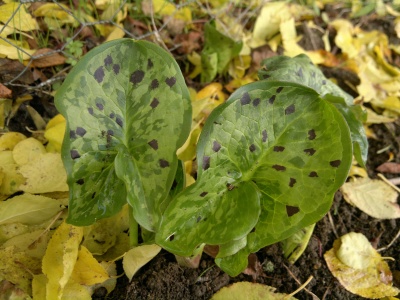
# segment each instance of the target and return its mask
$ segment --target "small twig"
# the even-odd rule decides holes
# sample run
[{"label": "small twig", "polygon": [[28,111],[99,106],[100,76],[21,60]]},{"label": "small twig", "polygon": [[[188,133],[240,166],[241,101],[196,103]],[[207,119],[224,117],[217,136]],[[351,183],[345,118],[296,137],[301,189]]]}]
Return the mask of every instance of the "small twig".
[{"label": "small twig", "polygon": [[334,234],[337,237],[335,238],[339,238],[339,236],[336,230],[333,219],[329,210],[328,214],[328,218],[330,223],[332,227],[332,230]]},{"label": "small twig", "polygon": [[398,192],[400,193],[400,189],[386,178],[386,176],[385,178],[382,174],[378,173],[377,176],[386,183],[392,188]]},{"label": "small twig", "polygon": [[150,5],[150,9],[151,21],[153,28],[154,34],[156,38],[157,41],[162,45],[165,50],[169,51],[168,47],[166,46],[159,33],[155,23],[153,7],[153,3],[151,0]]},{"label": "small twig", "polygon": [[397,178],[392,178],[387,180],[392,183],[392,184],[398,186],[396,185],[400,185],[400,177],[395,177]]},{"label": "small twig", "polygon": [[392,240],[387,246],[377,249],[378,252],[384,251],[391,247],[396,241],[400,236],[400,230],[399,230],[395,237]]},{"label": "small twig", "polygon": [[293,296],[300,291],[304,289],[304,290],[312,296],[314,300],[319,300],[319,297],[317,296],[306,288],[305,287],[310,283],[313,278],[313,276],[310,276],[305,283],[301,284],[300,280],[298,280],[290,270],[284,263],[283,265],[292,277],[300,286],[299,288],[290,294],[284,297],[286,298],[283,299],[289,298]]}]

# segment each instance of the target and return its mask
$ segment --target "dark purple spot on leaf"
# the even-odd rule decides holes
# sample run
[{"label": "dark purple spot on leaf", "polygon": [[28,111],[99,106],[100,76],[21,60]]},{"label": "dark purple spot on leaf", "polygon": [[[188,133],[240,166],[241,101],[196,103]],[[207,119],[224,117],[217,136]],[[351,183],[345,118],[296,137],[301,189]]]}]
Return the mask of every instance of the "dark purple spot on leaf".
[{"label": "dark purple spot on leaf", "polygon": [[265,130],[263,130],[262,133],[262,141],[265,142],[267,141],[268,137],[267,131]]},{"label": "dark purple spot on leaf", "polygon": [[270,78],[270,75],[264,74],[263,77],[263,79],[267,79]]},{"label": "dark purple spot on leaf", "polygon": [[250,103],[251,101],[249,94],[247,92],[243,94],[240,100],[241,104],[242,105],[246,105]]},{"label": "dark purple spot on leaf", "polygon": [[116,75],[119,74],[120,69],[120,65],[116,64],[113,65],[113,70]]},{"label": "dark purple spot on leaf", "polygon": [[142,70],[138,70],[134,71],[131,75],[130,80],[131,83],[136,84],[140,83],[143,79],[145,74]]},{"label": "dark purple spot on leaf", "polygon": [[260,104],[260,98],[257,98],[253,100],[253,106],[256,107]]},{"label": "dark purple spot on leaf", "polygon": [[117,117],[116,118],[116,123],[121,127],[123,127],[123,122],[121,118]]},{"label": "dark purple spot on leaf", "polygon": [[77,127],[76,132],[76,134],[82,137],[88,132],[83,128],[81,127]]},{"label": "dark purple spot on leaf", "polygon": [[308,139],[310,140],[314,140],[316,138],[316,134],[314,129],[312,129],[308,131]]},{"label": "dark purple spot on leaf", "polygon": [[100,66],[94,73],[94,77],[98,83],[101,83],[103,81],[105,74],[102,66]]},{"label": "dark purple spot on leaf", "polygon": [[148,59],[147,66],[147,68],[148,70],[152,68],[154,65],[151,59]]},{"label": "dark purple spot on leaf", "polygon": [[157,79],[155,79],[151,82],[150,89],[154,90],[155,89],[159,86],[159,83]]},{"label": "dark purple spot on leaf", "polygon": [[173,241],[174,239],[174,234],[169,237],[169,241]]},{"label": "dark purple spot on leaf", "polygon": [[203,170],[207,170],[210,166],[210,158],[209,156],[205,156],[203,157],[202,166]]},{"label": "dark purple spot on leaf", "polygon": [[76,181],[76,184],[81,185],[85,184],[84,183],[84,179],[80,179]]},{"label": "dark purple spot on leaf", "polygon": [[107,66],[112,64],[113,63],[113,59],[112,59],[111,55],[107,55],[107,56],[104,60],[105,65]]},{"label": "dark purple spot on leaf", "polygon": [[295,112],[295,105],[293,104],[291,105],[285,109],[285,115],[287,115],[291,114]]},{"label": "dark purple spot on leaf", "polygon": [[93,108],[89,107],[88,110],[89,114],[93,115],[94,111],[93,112]]},{"label": "dark purple spot on leaf", "polygon": [[295,178],[290,178],[289,185],[290,187],[294,187],[294,186],[296,183],[297,182]]},{"label": "dark purple spot on leaf", "polygon": [[96,192],[94,192],[91,197],[93,200],[96,195]]},{"label": "dark purple spot on leaf", "polygon": [[287,216],[290,217],[298,213],[301,210],[298,207],[286,205],[286,208]]},{"label": "dark purple spot on leaf", "polygon": [[235,187],[233,184],[227,183],[227,185],[226,185],[228,190],[231,191],[236,188]]},{"label": "dark purple spot on leaf", "polygon": [[107,130],[107,135],[112,136],[114,136],[114,131],[112,130]]},{"label": "dark purple spot on leaf", "polygon": [[212,150],[215,152],[217,152],[221,149],[221,145],[216,141],[213,142]]},{"label": "dark purple spot on leaf", "polygon": [[283,152],[285,149],[285,147],[281,146],[274,146],[274,152]]},{"label": "dark purple spot on leaf", "polygon": [[326,80],[322,80],[322,85],[326,85]]},{"label": "dark purple spot on leaf", "polygon": [[309,173],[309,177],[318,177],[318,176],[317,172],[313,171]]},{"label": "dark purple spot on leaf", "polygon": [[256,146],[253,144],[252,143],[249,147],[249,149],[252,153],[253,152],[256,150]]},{"label": "dark purple spot on leaf", "polygon": [[340,166],[341,162],[341,160],[333,160],[335,161],[331,161],[330,164],[333,168],[334,167],[338,168]]},{"label": "dark purple spot on leaf", "polygon": [[168,86],[172,88],[176,82],[176,78],[174,77],[169,77],[171,78],[166,78],[166,79],[165,81]]},{"label": "dark purple spot on leaf", "polygon": [[96,106],[99,110],[103,110],[104,109],[104,105],[100,103],[96,103]]},{"label": "dark purple spot on leaf", "polygon": [[285,171],[286,169],[286,167],[284,166],[278,165],[274,165],[271,167],[278,171]]},{"label": "dark purple spot on leaf", "polygon": [[306,149],[303,151],[307,154],[311,156],[315,154],[316,150],[312,148],[308,148],[310,149]]},{"label": "dark purple spot on leaf", "polygon": [[270,97],[268,101],[269,101],[270,104],[273,104],[275,100],[276,96],[277,95],[274,95]]},{"label": "dark purple spot on leaf", "polygon": [[299,69],[296,73],[297,76],[302,77],[303,77],[303,75],[302,68],[299,68]]},{"label": "dark purple spot on leaf", "polygon": [[201,216],[198,216],[196,220],[197,223],[201,221]]},{"label": "dark purple spot on leaf", "polygon": [[75,149],[74,149],[70,151],[71,158],[74,159],[80,158],[80,156],[79,152]]},{"label": "dark purple spot on leaf", "polygon": [[75,139],[76,138],[76,134],[74,130],[70,130],[70,139]]},{"label": "dark purple spot on leaf", "polygon": [[160,159],[159,162],[160,167],[163,168],[169,167],[169,162],[163,159]]},{"label": "dark purple spot on leaf", "polygon": [[159,104],[159,102],[157,98],[154,98],[150,105],[154,110]]},{"label": "dark purple spot on leaf", "polygon": [[115,113],[110,113],[109,117],[112,118],[116,117],[115,116]]},{"label": "dark purple spot on leaf", "polygon": [[202,192],[200,195],[200,197],[204,197],[209,193],[207,192]]},{"label": "dark purple spot on leaf", "polygon": [[277,87],[276,93],[280,93],[283,89],[283,87],[279,87],[278,89]]},{"label": "dark purple spot on leaf", "polygon": [[158,150],[158,141],[154,139],[149,142],[148,143],[149,146],[155,150]]}]

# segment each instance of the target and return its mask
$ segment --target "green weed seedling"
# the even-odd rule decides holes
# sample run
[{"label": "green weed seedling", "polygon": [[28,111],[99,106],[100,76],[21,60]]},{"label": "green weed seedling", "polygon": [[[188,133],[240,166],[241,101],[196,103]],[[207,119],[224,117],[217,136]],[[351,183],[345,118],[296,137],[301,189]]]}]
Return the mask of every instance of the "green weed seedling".
[{"label": "green weed seedling", "polygon": [[228,274],[236,276],[246,267],[248,254],[289,237],[300,229],[321,219],[330,208],[334,193],[345,181],[351,165],[353,151],[360,164],[364,165],[367,145],[362,126],[363,113],[359,107],[353,105],[352,98],[327,80],[304,54],[294,58],[276,57],[265,61],[265,65],[259,73],[260,81],[243,86],[233,93],[227,102],[216,108],[207,120],[197,146],[198,174],[196,184],[170,192],[175,178],[182,178],[183,169],[179,167],[176,151],[188,137],[191,121],[191,110],[189,93],[177,64],[167,52],[150,42],[122,39],[101,45],[84,56],[73,69],[56,96],[56,106],[67,119],[67,130],[62,151],[70,188],[69,223],[80,226],[88,225],[117,213],[127,201],[131,207],[134,220],[154,238],[156,243],[176,255],[190,256],[204,244],[220,245],[216,263]]}]

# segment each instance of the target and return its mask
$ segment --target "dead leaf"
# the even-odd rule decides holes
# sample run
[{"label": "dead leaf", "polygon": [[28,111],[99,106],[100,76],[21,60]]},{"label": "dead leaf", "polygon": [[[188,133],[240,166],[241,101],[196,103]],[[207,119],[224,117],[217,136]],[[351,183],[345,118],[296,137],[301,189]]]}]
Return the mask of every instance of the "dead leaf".
[{"label": "dead leaf", "polygon": [[15,146],[16,145],[21,141],[27,138],[26,137],[26,136],[20,133],[16,132],[9,132],[0,136],[0,151],[9,150],[13,150]]},{"label": "dead leaf", "polygon": [[359,233],[352,232],[343,236],[335,241],[332,249],[325,253],[324,257],[331,272],[347,290],[357,295],[371,299],[375,299],[392,296],[396,296],[400,290],[392,286],[392,275],[388,265],[382,258],[378,252],[373,248],[365,236]]},{"label": "dead leaf", "polygon": [[400,165],[399,163],[389,162],[385,162],[376,168],[376,171],[383,173],[389,173],[393,174],[400,173]]},{"label": "dead leaf", "polygon": [[140,268],[146,264],[151,260],[160,252],[161,248],[158,245],[153,244],[149,245],[144,245],[136,247],[130,250],[124,255],[123,262],[123,266],[126,276],[131,280],[134,275]]},{"label": "dead leaf", "polygon": [[47,48],[43,48],[38,50],[33,54],[34,58],[32,62],[31,66],[39,68],[43,68],[48,67],[60,65],[64,64],[66,59],[64,56],[57,52],[56,52],[52,49]]},{"label": "dead leaf", "polygon": [[41,154],[47,153],[46,152],[46,150],[42,143],[37,140],[38,139],[32,138],[28,138],[23,140],[16,145],[15,146],[12,152],[14,161],[19,165],[24,165],[34,160]]},{"label": "dead leaf", "polygon": [[0,82],[0,98],[7,98],[11,99],[12,97],[12,91],[2,84]]},{"label": "dead leaf", "polygon": [[28,8],[27,4],[20,4],[17,2],[11,2],[0,5],[0,22],[6,23],[11,27],[21,31],[27,31],[38,30],[39,27],[36,21],[28,12]]},{"label": "dead leaf", "polygon": [[257,283],[243,282],[238,282],[226,287],[224,287],[212,296],[211,300],[248,300],[295,300],[295,298],[287,294],[275,293],[276,288],[262,284]]},{"label": "dead leaf", "polygon": [[360,178],[350,182],[346,182],[340,189],[346,201],[355,206],[367,214],[375,218],[382,219],[392,219],[400,217],[400,207],[397,202],[398,193],[391,187],[383,181],[369,178]]}]

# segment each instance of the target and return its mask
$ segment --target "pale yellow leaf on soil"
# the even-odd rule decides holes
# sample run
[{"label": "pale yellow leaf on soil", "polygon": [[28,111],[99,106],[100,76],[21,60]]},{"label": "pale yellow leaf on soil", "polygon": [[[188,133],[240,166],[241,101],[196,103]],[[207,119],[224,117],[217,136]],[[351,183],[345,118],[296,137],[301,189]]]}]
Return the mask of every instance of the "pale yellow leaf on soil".
[{"label": "pale yellow leaf on soil", "polygon": [[226,287],[224,287],[212,296],[211,300],[267,300],[295,300],[296,298],[292,297],[287,294],[275,293],[276,288],[266,285],[257,283],[243,282],[238,282]]},{"label": "pale yellow leaf on soil", "polygon": [[32,57],[36,50],[31,50],[26,42],[23,42],[16,40],[6,38],[5,40],[1,39],[0,40],[0,57],[7,58],[15,60],[28,60]]},{"label": "pale yellow leaf on soil", "polygon": [[338,47],[345,53],[347,54],[349,58],[353,58],[357,56],[359,51],[358,50],[355,46],[354,40],[353,39],[354,29],[352,24],[350,21],[342,19],[337,19],[331,22],[330,21],[330,26],[332,26],[337,32],[337,34],[335,38],[335,42]]},{"label": "pale yellow leaf on soil", "polygon": [[42,196],[26,193],[14,197],[6,201],[0,202],[0,224],[21,223],[29,225],[42,223],[53,216],[63,208],[57,200]]},{"label": "pale yellow leaf on soil", "polygon": [[400,290],[392,286],[392,274],[387,263],[382,258],[378,252],[372,247],[366,237],[359,233],[352,232],[335,241],[332,249],[325,253],[324,257],[329,268],[332,273],[346,289],[354,294],[371,299],[375,299],[392,296],[396,296]]},{"label": "pale yellow leaf on soil", "polygon": [[126,276],[131,280],[134,275],[140,268],[146,264],[151,260],[159,253],[162,248],[157,245],[154,244],[150,245],[144,245],[136,247],[128,251],[125,255],[123,259],[123,266]]},{"label": "pale yellow leaf on soil", "polygon": [[[187,22],[191,22],[192,21],[192,17],[191,10],[189,7],[185,6],[178,9],[176,7],[174,4],[168,1],[164,0],[152,0],[153,8],[153,12],[162,16],[170,16],[176,19],[182,20]],[[147,0],[142,2],[142,8],[146,15],[150,15],[151,13],[150,7],[151,3],[151,0]]]},{"label": "pale yellow leaf on soil", "polygon": [[196,154],[197,144],[198,139],[202,129],[201,122],[202,124],[202,120],[199,121],[194,127],[191,131],[188,138],[185,143],[182,147],[178,149],[176,155],[177,153],[178,158],[183,161],[189,161],[195,158]]},{"label": "pale yellow leaf on soil", "polygon": [[[18,165],[14,163],[15,164],[6,164],[0,165],[0,171],[2,174],[2,182],[0,186],[0,195],[10,195],[16,192],[20,191],[20,185],[24,183],[25,183],[25,178],[20,174],[19,173],[19,167]],[[0,162],[4,157],[3,153],[7,151],[5,151],[1,152],[0,153]]]},{"label": "pale yellow leaf on soil", "polygon": [[396,118],[392,118],[379,114],[376,113],[371,109],[364,107],[364,108],[367,112],[367,119],[366,123],[369,124],[374,124],[389,123],[393,122],[397,119]]},{"label": "pale yellow leaf on soil", "polygon": [[41,271],[41,263],[39,259],[33,258],[27,255],[23,252],[16,252],[14,247],[7,247],[9,248],[0,249],[0,277],[11,282],[21,289],[31,295],[31,281],[34,274],[39,274]]},{"label": "pale yellow leaf on soil", "polygon": [[[8,26],[12,27],[18,30],[25,31],[30,31],[34,30],[39,29],[39,27],[35,19],[28,13],[26,4],[19,5],[19,3],[15,2],[11,2],[9,3],[0,5],[0,22],[4,23],[8,22]],[[7,22],[12,18],[11,21]]]},{"label": "pale yellow leaf on soil", "polygon": [[54,118],[50,120],[46,127],[45,134],[44,132],[44,136],[48,141],[48,145],[47,143],[46,150],[49,152],[61,152],[61,149],[64,137],[66,125],[66,121],[64,117],[60,114],[59,114],[54,117]]},{"label": "pale yellow leaf on soil", "polygon": [[71,11],[68,6],[61,3],[45,3],[39,7],[32,13],[36,17],[44,17],[45,22],[50,25],[50,29],[55,29],[67,24],[78,24],[78,22],[73,16],[73,14],[68,13]]},{"label": "pale yellow leaf on soil", "polygon": [[111,217],[99,220],[92,225],[84,227],[84,240],[83,245],[88,248],[91,253],[95,255],[102,255],[115,245],[117,240],[118,234],[122,233],[129,228],[129,210],[128,205],[125,205],[122,210],[118,213]]},{"label": "pale yellow leaf on soil", "polygon": [[90,292],[86,287],[81,285],[77,283],[72,280],[70,280],[64,288],[61,300],[91,300],[92,298]]},{"label": "pale yellow leaf on soil", "polygon": [[16,144],[25,139],[26,139],[26,136],[20,133],[16,132],[9,132],[0,136],[0,151],[9,150],[13,150]]},{"label": "pale yellow leaf on soil", "polygon": [[382,219],[392,219],[400,217],[400,208],[397,202],[398,193],[391,187],[383,181],[375,179],[365,178],[355,179],[353,181],[347,182],[340,189],[346,201],[355,206],[367,214],[375,218]]},{"label": "pale yellow leaf on soil", "polygon": [[42,154],[46,153],[46,149],[45,148],[41,142],[34,138],[27,138],[16,145],[13,150],[13,158],[15,162],[19,165],[24,165],[34,160],[40,156],[40,154]]},{"label": "pale yellow leaf on soil", "polygon": [[82,285],[92,285],[104,282],[105,280],[109,279],[108,273],[98,261],[94,258],[92,253],[85,247],[81,246],[78,254],[78,258],[71,276],[71,280]]},{"label": "pale yellow leaf on soil", "polygon": [[83,235],[83,230],[81,227],[77,227],[64,223],[62,223],[55,231],[49,243],[44,257],[42,263],[42,269],[48,280],[46,287],[46,299],[62,299],[63,291],[69,280],[74,268],[78,255],[78,251]]},{"label": "pale yellow leaf on soil", "polygon": [[19,168],[19,173],[26,178],[26,182],[20,186],[20,189],[26,192],[33,193],[42,193],[58,191],[68,191],[67,178],[66,172],[60,154],[58,153],[44,153],[46,154],[41,154],[34,160],[24,165]]},{"label": "pale yellow leaf on soil", "polygon": [[114,261],[103,261],[99,263],[107,272],[109,279],[105,280],[104,282],[87,287],[91,292],[92,293],[97,289],[101,287],[105,287],[106,288],[108,293],[110,293],[115,289],[117,282],[117,277],[118,279],[116,265]]}]

